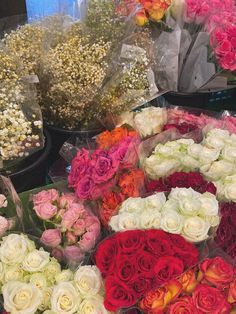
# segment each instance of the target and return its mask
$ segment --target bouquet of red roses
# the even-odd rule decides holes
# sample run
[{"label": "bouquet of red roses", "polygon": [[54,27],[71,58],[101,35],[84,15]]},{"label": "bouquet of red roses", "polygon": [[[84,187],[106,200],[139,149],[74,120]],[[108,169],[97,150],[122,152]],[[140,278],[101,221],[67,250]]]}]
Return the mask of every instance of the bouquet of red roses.
[{"label": "bouquet of red roses", "polygon": [[139,230],[128,231],[116,233],[99,244],[95,257],[95,262],[105,280],[105,285],[106,295],[104,303],[107,310],[112,311],[130,307],[136,304],[141,297],[151,290],[182,274],[184,271],[198,263],[199,255],[197,248],[182,237],[178,235],[169,234],[163,231],[150,229],[145,231]]},{"label": "bouquet of red roses", "polygon": [[145,297],[139,302],[139,307],[144,313],[151,314],[157,313],[162,314],[168,313],[169,314],[185,313],[194,314],[224,314],[235,313],[236,292],[236,268],[220,256],[215,256],[217,257],[209,258],[200,263],[197,267],[190,269],[178,278],[170,281],[161,287],[147,293]]}]

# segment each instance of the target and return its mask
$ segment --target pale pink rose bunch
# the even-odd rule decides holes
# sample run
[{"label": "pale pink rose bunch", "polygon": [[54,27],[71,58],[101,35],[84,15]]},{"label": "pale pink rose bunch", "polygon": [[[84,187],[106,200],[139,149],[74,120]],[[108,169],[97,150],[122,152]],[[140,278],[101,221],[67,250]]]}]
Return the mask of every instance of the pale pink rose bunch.
[{"label": "pale pink rose bunch", "polygon": [[99,219],[95,216],[87,209],[84,206],[77,198],[74,194],[70,193],[66,194],[60,194],[56,189],[52,189],[48,190],[44,190],[33,196],[33,208],[40,219],[44,220],[44,225],[49,227],[42,233],[41,242],[46,246],[53,249],[54,256],[59,259],[69,260],[75,262],[79,262],[83,260],[85,253],[93,249],[100,234],[100,224]]}]

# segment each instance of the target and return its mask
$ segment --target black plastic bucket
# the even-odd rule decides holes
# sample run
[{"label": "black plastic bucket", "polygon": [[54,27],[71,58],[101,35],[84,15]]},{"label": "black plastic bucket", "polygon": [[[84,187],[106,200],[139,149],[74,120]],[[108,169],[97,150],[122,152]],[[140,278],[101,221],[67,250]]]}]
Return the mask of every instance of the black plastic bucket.
[{"label": "black plastic bucket", "polygon": [[236,111],[236,88],[231,88],[233,89],[229,89],[217,92],[187,93],[182,93],[170,92],[162,96],[171,104],[178,106],[184,106],[195,107],[207,110],[220,111],[225,110],[229,110]]},{"label": "black plastic bucket", "polygon": [[59,152],[63,144],[71,137],[79,137],[80,140],[84,140],[85,141],[90,139],[96,135],[103,131],[103,127],[89,130],[81,130],[75,131],[59,128],[45,124],[45,126],[50,134],[52,141],[52,149],[49,158],[49,164],[51,165],[55,162],[60,158]]},{"label": "black plastic bucket", "polygon": [[[48,169],[48,158],[51,150],[52,144],[50,134],[46,130],[44,131],[45,137],[45,146],[43,150],[38,151],[22,161],[20,165],[20,169],[8,175],[12,181],[15,188],[17,192],[21,192],[33,189],[34,188],[45,185],[46,181],[46,177]],[[5,175],[7,174],[2,174]]]}]

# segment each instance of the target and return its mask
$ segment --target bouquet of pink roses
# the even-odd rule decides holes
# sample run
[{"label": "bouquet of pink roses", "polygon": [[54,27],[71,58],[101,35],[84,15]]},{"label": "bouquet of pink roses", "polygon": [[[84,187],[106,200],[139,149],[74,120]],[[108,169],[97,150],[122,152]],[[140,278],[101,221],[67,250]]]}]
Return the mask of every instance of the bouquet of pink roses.
[{"label": "bouquet of pink roses", "polygon": [[59,259],[73,263],[80,263],[84,258],[86,253],[93,249],[100,235],[100,223],[97,217],[92,214],[77,198],[74,194],[70,193],[60,194],[56,189],[51,189],[47,190],[44,190],[32,196],[33,204],[33,209],[37,216],[41,220],[41,224],[44,231],[40,230],[41,242],[47,247],[52,250],[52,254]]}]

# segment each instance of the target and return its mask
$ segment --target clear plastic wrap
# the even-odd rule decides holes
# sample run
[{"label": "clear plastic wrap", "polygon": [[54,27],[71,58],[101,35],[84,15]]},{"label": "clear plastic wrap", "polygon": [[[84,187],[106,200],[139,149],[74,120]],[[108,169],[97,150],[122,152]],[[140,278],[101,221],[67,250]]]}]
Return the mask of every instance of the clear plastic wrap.
[{"label": "clear plastic wrap", "polygon": [[11,55],[4,47],[0,52],[1,57],[0,64],[1,71],[0,82],[0,150],[0,172],[3,173],[14,170],[20,163],[20,161],[38,150],[43,148],[44,144],[43,126],[41,110],[37,102],[35,86],[34,82],[37,82],[37,77],[31,76],[21,76],[21,64],[19,60]]}]

